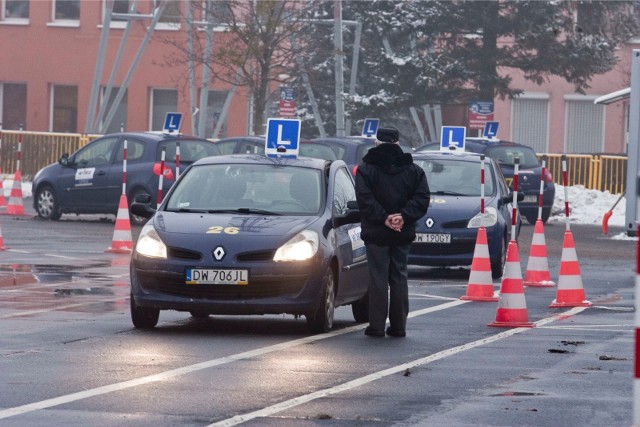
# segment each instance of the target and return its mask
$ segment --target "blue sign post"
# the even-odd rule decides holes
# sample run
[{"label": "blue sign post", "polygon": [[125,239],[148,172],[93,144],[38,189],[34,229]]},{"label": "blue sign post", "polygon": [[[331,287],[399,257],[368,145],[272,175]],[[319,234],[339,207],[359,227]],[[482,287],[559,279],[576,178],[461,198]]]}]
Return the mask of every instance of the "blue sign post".
[{"label": "blue sign post", "polygon": [[443,126],[441,129],[440,151],[465,151],[466,127],[450,126]]},{"label": "blue sign post", "polygon": [[175,134],[179,133],[182,117],[182,113],[172,112],[166,113],[163,129],[163,133],[168,134]]},{"label": "blue sign post", "polygon": [[373,118],[366,118],[363,125],[362,134],[363,137],[375,137],[377,133],[377,131],[379,124],[379,119]]},{"label": "blue sign post", "polygon": [[267,157],[278,158],[297,158],[299,151],[299,145],[301,126],[301,121],[297,119],[276,119],[270,118],[268,121],[265,145],[265,153]]},{"label": "blue sign post", "polygon": [[483,137],[488,138],[496,138],[499,126],[499,122],[494,121],[490,121],[485,124],[483,132]]}]

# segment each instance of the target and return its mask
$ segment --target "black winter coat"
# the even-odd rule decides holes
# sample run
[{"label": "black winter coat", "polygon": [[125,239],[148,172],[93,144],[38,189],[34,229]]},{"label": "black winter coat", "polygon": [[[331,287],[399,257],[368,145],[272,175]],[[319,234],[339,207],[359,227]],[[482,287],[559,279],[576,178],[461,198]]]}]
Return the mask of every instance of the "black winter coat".
[{"label": "black winter coat", "polygon": [[[365,242],[384,246],[410,244],[415,238],[415,222],[425,214],[428,208],[430,200],[430,193],[425,173],[422,168],[413,163],[413,159],[410,153],[404,153],[398,145],[389,143],[383,143],[369,150],[358,167],[356,175],[356,193],[358,205],[361,213],[361,237]],[[404,226],[400,232],[395,231],[384,225],[387,216],[394,213],[401,213],[404,221]]]}]

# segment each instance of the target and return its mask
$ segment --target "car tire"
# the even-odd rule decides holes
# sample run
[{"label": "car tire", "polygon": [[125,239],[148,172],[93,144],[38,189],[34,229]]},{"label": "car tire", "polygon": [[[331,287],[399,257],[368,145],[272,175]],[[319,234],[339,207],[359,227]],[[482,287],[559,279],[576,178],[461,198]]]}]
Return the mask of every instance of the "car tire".
[{"label": "car tire", "polygon": [[131,194],[128,201],[129,205],[130,220],[132,225],[136,225],[140,226],[145,224],[148,220],[148,218],[142,217],[135,215],[131,214],[131,205],[135,200],[137,196],[144,194],[148,194],[148,192],[140,188],[133,190]]},{"label": "car tire", "polygon": [[136,304],[134,297],[132,292],[130,295],[130,304],[131,318],[134,326],[139,329],[153,329],[157,325],[159,318],[159,309],[155,309],[146,307],[141,307]]},{"label": "car tire", "polygon": [[333,321],[335,308],[335,280],[332,268],[329,266],[322,279],[322,301],[315,313],[306,316],[308,329],[313,333],[325,333],[330,331],[333,325]]},{"label": "car tire", "polygon": [[36,208],[39,218],[50,220],[58,220],[61,216],[61,212],[56,195],[52,187],[48,185],[45,185],[38,190],[36,194]]},{"label": "car tire", "polygon": [[543,208],[542,212],[541,219],[544,224],[546,224],[551,214],[551,208]]},{"label": "car tire", "polygon": [[504,266],[506,261],[506,254],[507,248],[505,239],[501,239],[500,257],[497,259],[491,261],[491,274],[493,279],[496,279],[502,277],[503,273]]},{"label": "car tire", "polygon": [[361,299],[353,302],[352,305],[352,313],[354,318],[356,322],[361,323],[365,323],[369,321],[369,296],[367,292]]}]

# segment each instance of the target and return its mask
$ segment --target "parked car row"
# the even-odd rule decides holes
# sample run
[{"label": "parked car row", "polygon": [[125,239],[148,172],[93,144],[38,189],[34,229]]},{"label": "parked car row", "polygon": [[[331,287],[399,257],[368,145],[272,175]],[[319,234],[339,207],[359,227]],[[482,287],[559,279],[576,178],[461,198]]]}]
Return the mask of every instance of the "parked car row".
[{"label": "parked car row", "polygon": [[[204,139],[148,133],[125,133],[104,136],[41,170],[33,180],[34,206],[41,218],[58,219],[62,213],[116,213],[122,190],[124,144],[127,140],[126,189],[132,217],[143,225],[131,262],[131,319],[137,328],[154,328],[161,310],[185,311],[196,317],[212,314],[281,314],[304,315],[312,332],[326,332],[332,328],[334,307],[351,304],[355,321],[367,321],[367,287],[366,250],[360,236],[360,218],[355,199],[354,177],[358,163],[375,142],[366,138],[321,138],[300,142],[300,157],[276,162],[264,156],[264,139],[259,137],[226,138],[215,143]],[[493,278],[501,277],[508,241],[518,239],[521,221],[516,217],[515,237],[512,233],[513,196],[498,160],[490,156],[485,159],[484,209],[481,213],[480,155],[473,152],[414,151],[414,160],[427,174],[432,200],[427,214],[417,222],[417,235],[409,256],[409,264],[428,266],[470,266],[478,227],[486,227]],[[163,173],[163,200],[159,206],[156,199],[159,175]]]}]

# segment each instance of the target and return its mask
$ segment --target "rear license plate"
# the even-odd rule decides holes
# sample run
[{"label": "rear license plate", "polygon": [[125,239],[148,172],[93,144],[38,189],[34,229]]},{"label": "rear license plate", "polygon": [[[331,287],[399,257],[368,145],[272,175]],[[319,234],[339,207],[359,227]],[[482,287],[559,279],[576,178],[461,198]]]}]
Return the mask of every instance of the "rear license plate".
[{"label": "rear license plate", "polygon": [[537,202],[538,198],[538,195],[525,195],[523,202],[529,203],[533,203]]},{"label": "rear license plate", "polygon": [[429,243],[450,244],[451,242],[451,234],[439,233],[417,233],[414,242],[421,243]]},{"label": "rear license plate", "polygon": [[220,285],[248,285],[248,270],[242,269],[194,269],[186,269],[185,276],[185,281],[187,285],[207,284]]}]

